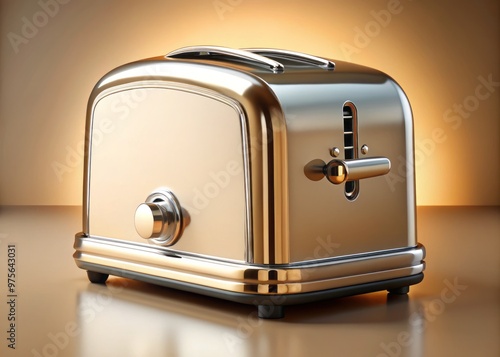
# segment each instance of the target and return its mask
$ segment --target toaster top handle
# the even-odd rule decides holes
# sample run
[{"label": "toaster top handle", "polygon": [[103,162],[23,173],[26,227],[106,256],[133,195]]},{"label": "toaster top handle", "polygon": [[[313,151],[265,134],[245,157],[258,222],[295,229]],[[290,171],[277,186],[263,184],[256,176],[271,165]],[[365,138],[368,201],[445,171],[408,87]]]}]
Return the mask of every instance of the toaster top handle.
[{"label": "toaster top handle", "polygon": [[264,56],[274,56],[313,64],[319,66],[328,70],[333,70],[335,67],[335,63],[329,60],[319,57],[299,52],[292,51],[279,49],[259,48],[248,48],[244,50]]},{"label": "toaster top handle", "polygon": [[283,64],[258,54],[249,51],[216,46],[191,46],[189,47],[184,47],[173,51],[165,55],[165,57],[193,58],[203,56],[220,55],[251,61],[269,68],[274,72],[282,72],[284,68]]}]

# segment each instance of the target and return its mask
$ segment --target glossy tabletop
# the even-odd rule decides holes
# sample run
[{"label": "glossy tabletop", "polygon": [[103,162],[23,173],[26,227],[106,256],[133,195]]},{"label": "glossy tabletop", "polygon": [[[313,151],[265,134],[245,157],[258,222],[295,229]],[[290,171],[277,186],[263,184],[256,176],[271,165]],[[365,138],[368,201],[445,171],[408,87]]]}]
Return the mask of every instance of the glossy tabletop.
[{"label": "glossy tabletop", "polygon": [[[500,356],[500,207],[418,207],[418,238],[427,248],[427,266],[423,282],[411,288],[408,296],[388,296],[386,292],[376,293],[287,307],[285,319],[277,320],[257,320],[254,306],[234,303],[121,278],[110,277],[106,285],[95,285],[88,282],[85,272],[76,267],[72,258],[74,234],[80,230],[81,207],[0,207],[0,356],[7,356],[152,357],[159,356],[482,356]],[[14,267],[16,276],[8,282],[8,274]],[[14,335],[15,349],[9,348],[9,339]],[[9,264],[9,252],[15,256],[15,265]]]}]

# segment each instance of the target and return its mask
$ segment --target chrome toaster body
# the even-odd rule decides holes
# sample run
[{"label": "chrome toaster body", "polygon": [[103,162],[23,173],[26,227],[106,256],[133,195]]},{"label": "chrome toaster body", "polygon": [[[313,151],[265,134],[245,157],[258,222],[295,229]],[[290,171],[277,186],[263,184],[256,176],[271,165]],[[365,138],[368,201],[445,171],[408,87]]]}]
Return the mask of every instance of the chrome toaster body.
[{"label": "chrome toaster body", "polygon": [[425,250],[416,239],[412,112],[408,100],[398,84],[385,74],[366,67],[283,50],[267,49],[236,50],[220,47],[184,47],[165,56],[135,62],[113,70],[101,79],[91,94],[87,114],[83,212],[83,232],[76,234],[74,259],[79,267],[88,271],[91,282],[104,282],[109,274],[133,278],[258,306],[260,317],[282,317],[284,305],[380,290],[403,293],[423,278]]}]

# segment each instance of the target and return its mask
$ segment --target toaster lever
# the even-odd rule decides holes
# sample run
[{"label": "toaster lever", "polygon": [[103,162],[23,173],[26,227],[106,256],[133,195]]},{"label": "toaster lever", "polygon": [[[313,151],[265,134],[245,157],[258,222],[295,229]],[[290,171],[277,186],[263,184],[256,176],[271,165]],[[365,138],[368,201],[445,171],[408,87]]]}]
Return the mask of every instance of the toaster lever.
[{"label": "toaster lever", "polygon": [[327,164],[322,160],[318,159],[310,161],[304,168],[304,174],[311,180],[318,181],[325,177],[333,184],[340,184],[347,181],[352,181],[379,176],[386,174],[390,171],[391,163],[389,159],[384,157],[370,157],[372,158],[367,158],[347,160],[333,159]]},{"label": "toaster lever", "polygon": [[325,175],[330,182],[334,184],[340,184],[346,181],[353,181],[368,178],[379,176],[386,174],[390,171],[391,163],[389,159],[384,157],[372,157],[370,158],[347,160],[332,159],[323,169]]}]

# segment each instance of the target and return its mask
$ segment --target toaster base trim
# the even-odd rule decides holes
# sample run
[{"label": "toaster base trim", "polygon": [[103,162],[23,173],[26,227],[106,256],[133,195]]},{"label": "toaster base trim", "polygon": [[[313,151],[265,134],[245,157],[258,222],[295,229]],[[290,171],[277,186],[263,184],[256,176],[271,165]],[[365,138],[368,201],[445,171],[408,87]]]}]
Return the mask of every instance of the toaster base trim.
[{"label": "toaster base trim", "polygon": [[260,266],[218,260],[170,252],[156,247],[123,242],[77,234],[75,240],[75,252],[74,256],[77,266],[88,271],[152,282],[157,284],[249,304],[266,305],[288,305],[328,298],[381,290],[388,290],[405,287],[418,283],[423,277],[425,251],[422,245],[395,252],[382,252],[366,257],[347,257],[319,263],[305,263],[300,265]]},{"label": "toaster base trim", "polygon": [[258,318],[284,318],[284,306],[309,303],[317,301],[357,295],[387,290],[391,294],[398,295],[407,294],[409,291],[409,286],[420,283],[424,277],[423,273],[402,277],[324,290],[295,294],[281,295],[269,295],[253,294],[225,291],[219,289],[166,279],[155,276],[109,267],[105,267],[89,263],[82,263],[79,267],[89,271],[142,281],[153,284],[184,291],[244,304],[253,305],[258,308]]}]

